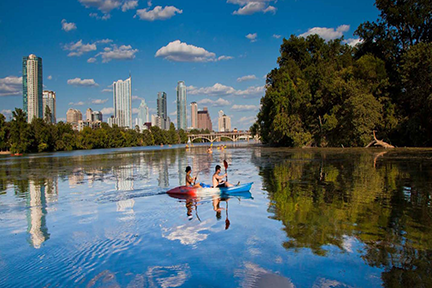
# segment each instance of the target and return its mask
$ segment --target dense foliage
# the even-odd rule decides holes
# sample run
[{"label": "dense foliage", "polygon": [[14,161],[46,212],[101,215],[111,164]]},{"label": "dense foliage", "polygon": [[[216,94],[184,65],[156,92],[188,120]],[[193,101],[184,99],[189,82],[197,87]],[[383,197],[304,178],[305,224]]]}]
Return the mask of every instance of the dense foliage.
[{"label": "dense foliage", "polygon": [[55,151],[68,151],[82,149],[113,148],[170,144],[186,143],[188,139],[185,131],[181,130],[177,131],[172,123],[168,132],[157,127],[153,127],[149,130],[145,130],[141,132],[137,129],[127,129],[121,128],[115,125],[111,128],[105,122],[100,129],[93,129],[86,127],[80,132],[73,130],[71,125],[63,122],[54,125],[49,123],[50,116],[46,114],[45,120],[40,118],[34,118],[31,123],[27,123],[27,117],[25,112],[21,109],[16,109],[12,114],[12,120],[6,123],[4,115],[0,114],[0,151],[8,150],[12,153],[48,152]]},{"label": "dense foliage", "polygon": [[284,39],[280,49],[281,54],[277,61],[279,66],[267,75],[266,95],[261,100],[261,109],[257,117],[257,121],[251,128],[252,133],[261,135],[262,142],[278,146],[364,146],[372,140],[373,130],[377,130],[380,138],[399,146],[432,146],[432,59],[431,28],[432,2],[423,0],[376,0],[376,6],[382,12],[377,22],[367,22],[360,25],[356,33],[363,41],[355,47],[343,44],[343,38],[327,42],[317,35],[311,35],[306,38],[292,36],[288,39]]}]

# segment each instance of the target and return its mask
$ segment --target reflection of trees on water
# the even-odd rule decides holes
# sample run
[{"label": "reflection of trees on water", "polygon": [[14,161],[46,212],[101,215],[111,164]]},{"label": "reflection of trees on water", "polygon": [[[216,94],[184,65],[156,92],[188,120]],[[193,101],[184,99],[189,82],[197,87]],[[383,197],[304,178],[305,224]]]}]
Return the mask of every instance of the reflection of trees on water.
[{"label": "reflection of trees on water", "polygon": [[330,244],[345,250],[347,237],[354,237],[364,244],[363,259],[371,266],[386,268],[381,278],[386,286],[416,286],[422,283],[426,286],[432,286],[432,252],[431,180],[432,162],[424,162],[424,155],[417,157],[414,153],[410,158],[400,159],[397,151],[390,152],[377,159],[376,154],[358,150],[342,154],[340,150],[327,151],[323,150],[286,150],[282,156],[263,148],[258,158],[255,152],[251,160],[259,167],[265,189],[269,192],[271,204],[269,210],[274,214],[274,218],[283,222],[289,239],[282,245],[288,249],[310,248],[316,255],[325,255],[329,252],[324,247]]}]

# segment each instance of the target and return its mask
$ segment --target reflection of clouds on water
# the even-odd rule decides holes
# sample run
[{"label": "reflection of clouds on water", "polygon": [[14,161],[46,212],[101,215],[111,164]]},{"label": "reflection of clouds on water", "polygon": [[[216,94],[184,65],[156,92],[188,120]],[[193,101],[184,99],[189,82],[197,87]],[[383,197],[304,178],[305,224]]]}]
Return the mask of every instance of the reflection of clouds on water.
[{"label": "reflection of clouds on water", "polygon": [[242,279],[239,287],[246,288],[252,287],[256,288],[260,287],[261,288],[267,287],[278,288],[291,288],[295,287],[290,279],[263,268],[254,263],[246,262],[243,268],[234,271],[234,277]]},{"label": "reflection of clouds on water", "polygon": [[188,264],[183,264],[181,265],[168,266],[162,267],[164,266],[159,266],[149,267],[146,273],[149,283],[149,287],[161,287],[165,288],[182,286],[191,275],[190,268]]},{"label": "reflection of clouds on water", "polygon": [[115,170],[116,180],[116,190],[127,191],[133,190],[134,188],[133,184],[134,182],[134,178],[133,180],[134,175],[133,170],[133,165],[129,165],[124,167],[119,167],[119,169]]},{"label": "reflection of clouds on water", "polygon": [[342,245],[345,251],[351,253],[353,252],[353,243],[354,245],[356,241],[355,237],[351,237],[347,235],[344,235],[343,237],[343,241]]},{"label": "reflection of clouds on water", "polygon": [[352,286],[347,285],[336,280],[325,279],[323,278],[318,278],[314,283],[312,287],[315,288],[327,288],[336,287],[340,288],[347,287],[352,287]]},{"label": "reflection of clouds on water", "polygon": [[172,228],[163,228],[162,236],[167,239],[174,241],[179,240],[181,244],[186,245],[194,245],[199,242],[203,241],[207,238],[209,234],[199,233],[205,231],[209,231],[209,229],[205,226],[211,221],[208,220],[201,222],[197,225],[193,225],[187,224],[179,226]]},{"label": "reflection of clouds on water", "polygon": [[69,186],[69,188],[74,188],[78,185],[83,184],[84,176],[84,174],[81,168],[74,168],[72,174],[68,176]]},{"label": "reflection of clouds on water", "polygon": [[123,221],[127,221],[132,220],[135,218],[135,213],[133,209],[135,202],[135,200],[133,199],[126,199],[128,200],[123,200],[116,202],[117,212],[123,212],[123,217],[118,218]]}]

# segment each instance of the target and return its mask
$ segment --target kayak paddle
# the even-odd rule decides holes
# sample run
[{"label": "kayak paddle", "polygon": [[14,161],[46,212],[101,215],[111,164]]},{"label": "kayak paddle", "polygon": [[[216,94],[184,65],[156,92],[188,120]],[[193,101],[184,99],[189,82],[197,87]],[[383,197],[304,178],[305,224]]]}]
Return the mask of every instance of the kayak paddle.
[{"label": "kayak paddle", "polygon": [[[227,174],[228,164],[226,160],[222,161],[224,162],[224,165],[226,174]],[[226,182],[228,182],[228,175],[226,175]]]}]

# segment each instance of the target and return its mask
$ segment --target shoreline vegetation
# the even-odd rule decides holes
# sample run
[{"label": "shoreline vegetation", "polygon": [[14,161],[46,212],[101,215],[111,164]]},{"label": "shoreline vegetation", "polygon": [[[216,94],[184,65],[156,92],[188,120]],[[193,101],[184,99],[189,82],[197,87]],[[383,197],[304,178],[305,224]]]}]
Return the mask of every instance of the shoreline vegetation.
[{"label": "shoreline vegetation", "polygon": [[267,75],[265,96],[261,100],[261,107],[256,121],[251,128],[252,135],[259,135],[263,143],[273,146],[302,147],[366,147],[377,144],[386,148],[394,146],[432,147],[432,2],[424,0],[376,0],[375,5],[380,11],[379,18],[374,22],[363,22],[354,33],[361,41],[353,47],[347,44],[344,38],[326,41],[317,35],[311,35],[306,38],[294,36],[283,40],[277,62],[278,66]]}]

